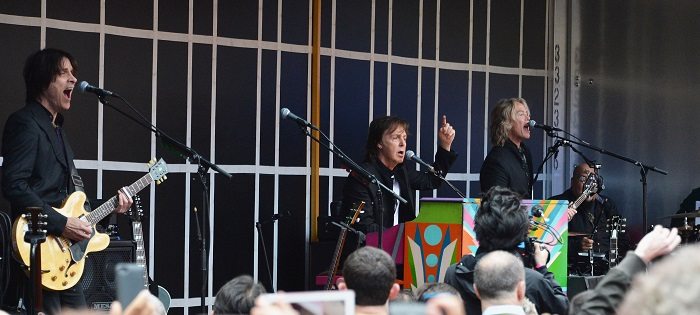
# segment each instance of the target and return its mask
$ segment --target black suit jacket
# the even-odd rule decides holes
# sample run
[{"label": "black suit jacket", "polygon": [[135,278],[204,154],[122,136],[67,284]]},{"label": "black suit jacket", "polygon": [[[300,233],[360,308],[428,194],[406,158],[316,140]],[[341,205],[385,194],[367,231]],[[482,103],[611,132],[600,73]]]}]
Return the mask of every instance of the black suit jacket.
[{"label": "black suit jacket", "polygon": [[[356,202],[365,201],[364,213],[360,214],[360,219],[355,226],[360,230],[366,232],[373,232],[378,230],[379,214],[377,210],[377,194],[378,186],[367,182],[361,175],[352,172],[345,183],[343,193],[343,208],[348,209]],[[415,219],[415,210],[414,191],[419,190],[430,190],[438,188],[442,182],[439,178],[427,172],[419,172],[411,167],[407,167],[403,163],[396,166],[393,172],[399,184],[401,196],[409,202],[399,205],[399,223]],[[391,189],[394,181],[387,175],[388,171],[379,171],[384,166],[376,160],[366,161],[361,164],[368,172],[376,176],[378,180]],[[444,177],[449,168],[456,158],[456,154],[452,151],[447,151],[439,147],[436,153],[434,167],[442,172]],[[391,227],[393,223],[395,198],[387,192],[382,191],[382,200],[384,227]]]},{"label": "black suit jacket", "polygon": [[521,143],[523,149],[527,160],[527,173],[523,166],[519,151],[513,142],[507,140],[503,146],[496,146],[491,149],[482,165],[480,172],[480,184],[482,193],[487,192],[492,186],[500,186],[508,188],[520,194],[523,198],[527,199],[531,198],[533,169],[531,153],[525,144]]},{"label": "black suit jacket", "polygon": [[[3,158],[2,173],[2,189],[4,197],[11,203],[13,218],[22,213],[26,207],[33,206],[42,207],[47,215],[47,233],[55,235],[60,235],[65,227],[67,218],[52,208],[60,206],[67,196],[75,188],[69,183],[70,177],[70,169],[75,168],[73,152],[62,129],[53,128],[51,114],[37,102],[29,102],[26,106],[12,114],[6,122],[2,142],[2,154]],[[57,132],[61,133],[65,149],[61,144]],[[62,123],[62,116],[58,113],[57,122]]]}]

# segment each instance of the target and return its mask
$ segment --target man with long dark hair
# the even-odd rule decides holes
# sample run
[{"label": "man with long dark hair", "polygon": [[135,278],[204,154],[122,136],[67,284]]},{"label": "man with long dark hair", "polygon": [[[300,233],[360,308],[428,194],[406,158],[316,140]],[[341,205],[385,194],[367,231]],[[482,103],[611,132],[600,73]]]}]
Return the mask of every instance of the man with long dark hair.
[{"label": "man with long dark hair", "polygon": [[[68,52],[47,48],[30,55],[24,66],[24,77],[26,88],[26,105],[11,115],[6,122],[2,142],[2,190],[6,199],[10,201],[14,219],[23,213],[27,207],[41,207],[47,218],[46,230],[48,234],[65,237],[75,242],[91,238],[92,228],[89,223],[78,218],[64,216],[53,208],[60,207],[69,194],[84,187],[77,173],[74,162],[74,155],[65,133],[62,128],[64,120],[62,113],[70,109],[72,96],[76,83],[76,61]],[[75,308],[86,305],[81,283],[62,291],[43,290],[43,310],[49,314],[58,313],[63,305]],[[119,191],[119,203],[115,211],[123,214],[132,204],[131,198]],[[25,301],[31,301],[31,292],[25,292]]]}]

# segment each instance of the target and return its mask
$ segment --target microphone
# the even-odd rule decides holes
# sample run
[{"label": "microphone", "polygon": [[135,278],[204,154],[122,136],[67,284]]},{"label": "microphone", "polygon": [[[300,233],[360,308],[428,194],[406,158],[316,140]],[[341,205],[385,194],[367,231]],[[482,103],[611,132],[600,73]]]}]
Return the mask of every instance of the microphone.
[{"label": "microphone", "polygon": [[113,92],[93,86],[89,84],[89,83],[85,81],[81,81],[78,86],[78,90],[83,93],[90,92],[95,94],[99,97],[111,96],[115,94]]},{"label": "microphone", "polygon": [[547,125],[537,123],[535,120],[530,120],[528,123],[531,128],[533,127],[537,128],[542,129],[548,132],[553,131],[563,131],[559,128]]},{"label": "microphone", "polygon": [[542,218],[544,209],[539,205],[535,205],[531,207],[529,217],[529,223],[530,229],[531,231],[535,231],[543,227],[542,225],[547,223],[538,222],[535,218]]},{"label": "microphone", "polygon": [[538,205],[534,205],[531,209],[531,216],[534,217],[541,218],[543,214],[544,210],[542,206]]},{"label": "microphone", "polygon": [[304,119],[294,114],[287,108],[282,108],[280,111],[280,115],[282,119],[286,119],[288,118],[305,127],[311,127],[310,123]]},{"label": "microphone", "polygon": [[431,173],[436,174],[436,172],[435,168],[418,157],[412,150],[408,150],[405,154],[407,158],[427,168]]}]

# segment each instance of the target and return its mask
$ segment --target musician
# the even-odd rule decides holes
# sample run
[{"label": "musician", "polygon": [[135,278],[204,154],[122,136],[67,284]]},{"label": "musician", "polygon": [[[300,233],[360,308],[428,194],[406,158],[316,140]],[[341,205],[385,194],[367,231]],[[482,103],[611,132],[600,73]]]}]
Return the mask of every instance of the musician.
[{"label": "musician", "polygon": [[[11,115],[6,122],[2,142],[2,189],[4,197],[11,203],[13,218],[23,213],[26,207],[39,206],[48,217],[46,229],[48,234],[65,237],[74,241],[79,241],[89,238],[92,231],[90,224],[77,218],[65,217],[51,207],[60,207],[69,194],[77,190],[83,190],[82,181],[77,173],[73,159],[74,155],[63,127],[64,119],[63,113],[70,109],[72,94],[76,84],[76,61],[68,52],[47,48],[34,53],[27,59],[24,68],[24,77],[26,88],[26,105]],[[43,290],[43,310],[50,314],[59,312],[62,306],[77,308],[87,305],[80,283],[69,289],[58,291]],[[119,204],[115,212],[124,213],[132,204],[130,197],[119,191]],[[32,293],[25,289],[25,306],[31,303]]]},{"label": "musician", "polygon": [[509,188],[519,194],[524,198],[530,198],[532,193],[532,179],[533,169],[531,153],[524,142],[530,138],[530,112],[526,101],[521,98],[509,98],[498,101],[491,114],[491,124],[489,128],[491,139],[492,148],[485,159],[480,171],[480,184],[482,193],[487,192],[491,187],[498,186]]},{"label": "musician", "polygon": [[[619,215],[614,202],[605,196],[595,193],[586,198],[577,209],[567,209],[567,215],[569,215],[569,234],[587,234],[570,238],[568,250],[569,263],[574,264],[578,262],[588,262],[590,258],[578,255],[578,253],[593,250],[598,253],[603,252],[608,254],[610,247],[610,234],[606,226],[608,219],[615,215]],[[577,165],[572,174],[570,188],[561,194],[551,197],[552,200],[567,200],[571,202],[577,199],[584,191],[584,186],[590,174],[597,173],[597,170],[586,162]],[[619,257],[623,257],[627,247],[628,243],[628,237],[624,234],[620,234],[618,244],[618,253],[622,253]],[[598,185],[602,184],[598,181]],[[621,251],[622,247],[625,251]]]},{"label": "musician", "polygon": [[[689,195],[687,195],[680,205],[677,214],[688,213],[695,213],[700,211],[700,186],[691,191]],[[693,227],[698,224],[700,224],[700,217],[694,217],[690,216],[687,220],[687,222],[682,218],[675,218],[671,220],[671,227],[685,227],[686,222],[688,226]],[[692,241],[697,241],[693,239]]]},{"label": "musician", "polygon": [[[415,209],[414,196],[416,190],[436,189],[441,183],[441,179],[425,171],[421,172],[416,171],[413,165],[405,166],[404,161],[409,125],[405,120],[391,116],[374,119],[370,125],[367,138],[365,159],[361,166],[374,176],[386,186],[398,192],[400,196],[407,200],[405,204],[401,203],[388,192],[382,192],[383,220],[384,228],[415,219]],[[353,171],[348,177],[343,189],[343,207],[348,208],[353,204],[360,201],[366,201],[364,212],[360,214],[359,220],[356,224],[357,228],[364,232],[373,232],[379,229],[379,218],[377,206],[377,185],[369,183],[363,176]],[[438,135],[439,146],[435,155],[435,162],[432,166],[444,176],[456,158],[456,153],[450,149],[455,136],[455,130],[447,121],[447,116],[443,116]]]}]

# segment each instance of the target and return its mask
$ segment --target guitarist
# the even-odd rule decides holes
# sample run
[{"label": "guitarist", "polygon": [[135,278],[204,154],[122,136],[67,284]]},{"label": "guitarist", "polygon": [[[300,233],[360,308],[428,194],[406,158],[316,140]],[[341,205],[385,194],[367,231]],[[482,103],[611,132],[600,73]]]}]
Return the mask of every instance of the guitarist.
[{"label": "guitarist", "polygon": [[[608,253],[610,242],[610,234],[606,228],[607,219],[614,215],[619,215],[615,205],[608,197],[595,193],[587,198],[577,209],[568,208],[569,224],[569,233],[575,233],[590,234],[593,236],[581,236],[570,238],[568,250],[568,260],[570,265],[575,265],[579,262],[589,263],[589,257],[578,256],[578,253],[591,250]],[[571,180],[571,186],[564,193],[549,198],[555,200],[567,200],[571,202],[577,199],[584,191],[584,185],[589,175],[598,171],[586,162],[577,165],[574,171]],[[625,234],[620,234],[621,241]],[[618,252],[625,253],[618,248]],[[626,245],[627,242],[618,242]],[[601,185],[600,181],[596,184]]]},{"label": "guitarist", "polygon": [[[11,115],[6,122],[2,142],[2,189],[4,197],[11,203],[13,218],[20,216],[28,206],[41,206],[47,218],[47,234],[61,235],[75,242],[89,238],[93,230],[90,224],[81,220],[64,216],[51,207],[59,207],[69,194],[84,187],[74,165],[74,155],[63,128],[64,118],[62,113],[70,109],[72,94],[76,85],[76,61],[68,52],[47,48],[34,53],[27,58],[24,68],[24,77],[26,89],[26,105]],[[80,283],[69,289],[61,291],[43,290],[43,311],[51,314],[59,312],[62,307],[80,308],[87,305]],[[115,211],[123,214],[131,205],[131,198],[119,191],[119,204]],[[24,306],[28,305],[32,299],[31,292],[24,292]],[[26,277],[18,274],[17,278],[21,284],[27,281]],[[86,211],[90,207],[86,202]]]}]

